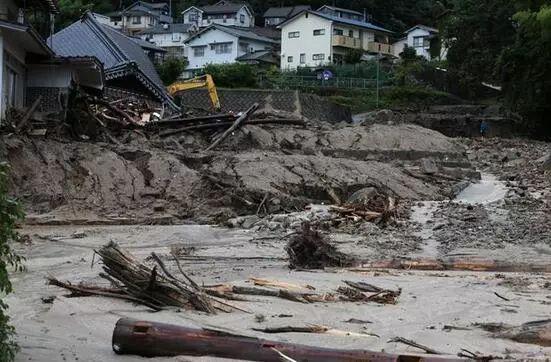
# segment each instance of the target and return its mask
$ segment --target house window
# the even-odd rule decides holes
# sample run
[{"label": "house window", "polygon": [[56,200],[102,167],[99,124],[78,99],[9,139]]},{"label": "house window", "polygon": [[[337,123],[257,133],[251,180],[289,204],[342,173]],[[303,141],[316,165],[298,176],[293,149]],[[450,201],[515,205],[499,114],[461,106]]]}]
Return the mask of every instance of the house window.
[{"label": "house window", "polygon": [[313,31],[313,35],[316,36],[324,35],[325,33],[325,29],[316,29],[314,30]]},{"label": "house window", "polygon": [[340,36],[344,35],[344,31],[342,29],[334,28],[333,33],[335,35],[342,35]]},{"label": "house window", "polygon": [[300,64],[305,64],[306,60],[306,55],[305,53],[301,53],[300,56]]},{"label": "house window", "polygon": [[139,16],[132,16],[131,19],[132,24],[141,24],[141,17]]},{"label": "house window", "polygon": [[289,32],[288,35],[289,38],[299,38],[300,34],[300,32],[298,31],[294,31],[296,32]]},{"label": "house window", "polygon": [[353,36],[354,38],[354,34],[353,30],[349,30],[349,35],[348,36],[352,38]]},{"label": "house window", "polygon": [[211,44],[211,50],[214,50],[216,54],[227,54],[231,53],[232,49],[232,44],[231,42],[229,43],[223,43]]},{"label": "house window", "polygon": [[240,16],[240,23],[244,24],[245,22],[245,16],[246,15],[242,14]]},{"label": "house window", "polygon": [[154,25],[154,17],[150,16],[149,19],[149,25]]},{"label": "house window", "polygon": [[192,22],[197,22],[198,20],[198,13],[196,11],[192,11],[189,15],[189,21]]},{"label": "house window", "polygon": [[313,54],[312,59],[315,61],[323,61],[325,58],[325,54],[321,53],[319,54]]},{"label": "house window", "polygon": [[16,103],[15,105],[18,77],[16,72],[9,68],[7,68],[7,104],[12,107],[15,107]]},{"label": "house window", "polygon": [[287,60],[288,63],[292,63],[293,61],[293,56],[289,56],[288,55]]},{"label": "house window", "polygon": [[429,41],[427,37],[421,36],[415,36],[417,37],[413,37],[413,47],[425,47],[429,46]]},{"label": "house window", "polygon": [[243,52],[247,53],[249,50],[249,44],[247,43],[239,43],[239,47],[241,52]]},{"label": "house window", "polygon": [[205,48],[204,46],[199,46],[201,47],[193,47],[193,53],[194,57],[202,57],[204,56]]},{"label": "house window", "polygon": [[181,34],[179,33],[172,33],[172,41],[175,42],[179,42],[181,39]]}]

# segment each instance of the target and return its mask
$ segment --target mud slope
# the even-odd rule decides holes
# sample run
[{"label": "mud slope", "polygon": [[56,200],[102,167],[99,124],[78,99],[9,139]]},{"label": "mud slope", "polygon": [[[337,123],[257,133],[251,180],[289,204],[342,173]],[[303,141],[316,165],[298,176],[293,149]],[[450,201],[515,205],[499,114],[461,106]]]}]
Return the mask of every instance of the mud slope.
[{"label": "mud slope", "polygon": [[[439,199],[448,198],[453,185],[473,175],[463,147],[439,133],[413,125],[331,126],[325,124],[306,128],[292,127],[246,127],[236,133],[216,151],[207,154],[202,151],[213,138],[208,134],[189,134],[163,139],[134,132],[121,136],[117,143],[70,142],[59,140],[4,136],[3,153],[12,166],[11,186],[32,217],[27,221],[85,223],[111,220],[115,223],[136,222],[175,222],[187,219],[211,221],[254,212],[265,196],[269,201],[271,211],[299,209],[312,202],[331,203],[333,194],[344,200],[352,193],[364,187],[375,186],[405,200]],[[425,175],[420,170],[420,162],[427,158],[433,159],[439,169],[437,174]],[[453,176],[439,177],[450,172],[450,166],[454,167]]]}]

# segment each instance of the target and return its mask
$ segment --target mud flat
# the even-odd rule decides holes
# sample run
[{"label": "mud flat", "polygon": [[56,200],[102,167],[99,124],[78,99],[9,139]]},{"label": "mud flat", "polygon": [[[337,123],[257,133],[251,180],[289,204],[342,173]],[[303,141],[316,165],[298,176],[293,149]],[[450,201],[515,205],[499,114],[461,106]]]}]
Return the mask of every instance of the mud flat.
[{"label": "mud flat", "polygon": [[[493,338],[489,333],[475,327],[473,323],[496,322],[515,324],[547,318],[551,301],[550,276],[545,274],[455,272],[382,270],[355,272],[338,269],[312,272],[290,271],[287,266],[283,240],[247,230],[231,230],[205,226],[181,226],[27,227],[22,231],[32,236],[32,246],[20,246],[20,252],[27,257],[27,272],[14,275],[15,293],[7,299],[22,349],[17,360],[121,361],[142,360],[136,357],[115,355],[112,351],[110,338],[116,320],[122,316],[196,327],[219,327],[242,334],[321,346],[336,346],[344,348],[363,348],[377,351],[417,353],[422,352],[411,347],[386,341],[397,336],[408,338],[454,356],[462,348],[481,354],[517,358],[543,358],[551,353],[551,348]],[[110,240],[114,240],[140,258],[145,258],[153,251],[159,254],[168,253],[171,248],[185,247],[195,251],[182,260],[185,269],[199,283],[211,284],[231,282],[240,285],[250,285],[247,278],[256,277],[314,286],[318,292],[333,292],[344,280],[363,281],[387,288],[403,288],[396,305],[383,305],[375,303],[346,303],[342,302],[305,304],[265,297],[253,297],[251,302],[234,302],[251,313],[238,312],[207,315],[197,312],[168,310],[152,314],[148,309],[123,301],[100,297],[65,298],[66,291],[45,284],[44,279],[47,275],[75,282],[101,282],[97,275],[100,270],[97,260],[92,268],[92,250]],[[272,335],[255,332],[250,328],[318,324],[358,333],[369,333],[379,335],[337,336],[293,333]],[[337,238],[340,249],[368,256],[372,253],[360,241]],[[214,360],[183,357],[172,359],[157,358],[152,360]],[[40,299],[55,296],[52,304],[46,304]],[[359,324],[347,323],[351,318],[365,322]],[[255,316],[260,314],[265,317],[261,324]],[[509,299],[505,301],[497,297],[494,292]]]}]

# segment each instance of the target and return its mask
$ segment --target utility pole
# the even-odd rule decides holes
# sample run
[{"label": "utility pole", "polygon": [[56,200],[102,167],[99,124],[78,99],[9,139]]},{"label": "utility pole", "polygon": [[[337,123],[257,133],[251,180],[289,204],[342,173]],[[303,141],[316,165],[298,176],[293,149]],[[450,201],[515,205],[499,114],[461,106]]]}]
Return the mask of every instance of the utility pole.
[{"label": "utility pole", "polygon": [[379,106],[379,64],[380,52],[378,52],[376,58],[377,56],[376,69],[376,107],[378,110]]}]

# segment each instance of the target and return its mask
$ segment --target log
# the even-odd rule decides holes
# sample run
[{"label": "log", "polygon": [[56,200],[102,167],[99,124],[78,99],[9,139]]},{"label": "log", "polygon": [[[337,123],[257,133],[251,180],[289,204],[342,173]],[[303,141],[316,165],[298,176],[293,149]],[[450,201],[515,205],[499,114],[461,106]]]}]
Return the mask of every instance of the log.
[{"label": "log", "polygon": [[42,95],[39,95],[28,110],[23,116],[21,120],[16,127],[15,132],[18,133],[24,128],[38,107],[42,99]]},{"label": "log", "polygon": [[294,360],[301,361],[331,362],[378,361],[386,362],[395,361],[424,361],[429,362],[462,361],[458,358],[453,356],[423,356],[395,354],[356,349],[338,349],[310,346],[237,335],[222,331],[199,329],[146,321],[138,321],[126,318],[120,318],[117,322],[113,332],[112,347],[115,353],[123,355],[136,355],[146,357],[170,357],[183,355],[194,356],[209,356],[252,361],[279,362],[281,357],[274,349]]},{"label": "log", "polygon": [[[201,130],[206,129],[211,129],[230,126],[234,123],[233,122],[229,122],[215,122],[203,124],[194,125],[166,131],[160,133],[159,136],[161,137],[165,137],[189,131]],[[305,125],[305,122],[301,120],[291,119],[263,119],[261,120],[249,120],[243,123],[245,125],[255,125],[272,124],[293,125],[297,125],[301,126]]]},{"label": "log", "polygon": [[245,120],[259,107],[259,103],[255,103],[239,117],[236,120],[231,127],[227,129],[224,133],[209,146],[205,151],[210,151],[223,141],[233,132],[238,129]]}]

